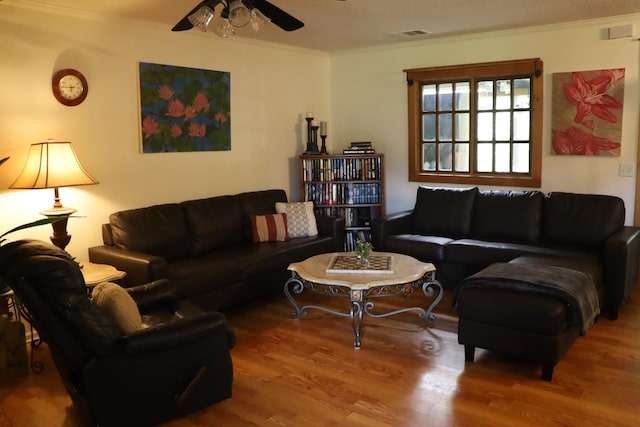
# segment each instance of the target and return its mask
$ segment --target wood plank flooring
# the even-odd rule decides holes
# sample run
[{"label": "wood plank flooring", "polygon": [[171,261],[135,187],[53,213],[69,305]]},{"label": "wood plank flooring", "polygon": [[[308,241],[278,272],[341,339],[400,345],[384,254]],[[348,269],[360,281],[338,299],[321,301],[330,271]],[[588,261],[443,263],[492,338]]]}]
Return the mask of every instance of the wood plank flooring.
[{"label": "wood plank flooring", "polygon": [[[166,427],[229,426],[413,426],[640,426],[640,287],[637,287],[630,301],[621,309],[618,321],[601,318],[584,337],[580,337],[555,369],[553,383],[539,380],[540,366],[481,350],[476,350],[476,362],[465,364],[463,348],[457,342],[455,317],[450,307],[450,297],[446,296],[437,309],[436,327],[425,328],[414,312],[383,319],[365,317],[362,333],[362,349],[353,349],[353,333],[349,320],[313,310],[302,320],[291,320],[292,306],[283,296],[227,314],[237,336],[237,346],[232,351],[235,375],[232,398],[193,415],[167,423]],[[43,373],[29,375],[0,386],[0,427],[76,427],[82,424],[58,376],[47,349],[44,345],[35,355],[46,366]],[[400,307],[407,302],[376,300],[376,309]],[[307,302],[325,303],[328,297],[302,294]],[[426,304],[426,296],[415,294],[408,302]],[[342,306],[338,300],[332,300],[330,306]]]}]

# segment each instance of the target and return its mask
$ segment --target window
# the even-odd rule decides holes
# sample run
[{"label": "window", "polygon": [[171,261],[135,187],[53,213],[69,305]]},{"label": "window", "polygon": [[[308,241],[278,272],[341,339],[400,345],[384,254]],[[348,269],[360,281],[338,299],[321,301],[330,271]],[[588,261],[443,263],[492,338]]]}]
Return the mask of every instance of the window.
[{"label": "window", "polygon": [[542,61],[538,59],[521,60],[406,70],[408,83],[409,157],[409,181],[419,181],[534,187],[539,187],[541,182],[542,132]]}]

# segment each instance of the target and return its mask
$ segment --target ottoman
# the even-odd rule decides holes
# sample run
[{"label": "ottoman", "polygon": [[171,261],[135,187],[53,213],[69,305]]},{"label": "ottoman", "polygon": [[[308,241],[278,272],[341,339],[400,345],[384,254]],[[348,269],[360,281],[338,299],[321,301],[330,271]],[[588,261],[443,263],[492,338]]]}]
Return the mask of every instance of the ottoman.
[{"label": "ottoman", "polygon": [[496,263],[463,280],[457,288],[453,298],[453,304],[459,316],[458,331],[458,342],[465,346],[465,361],[473,362],[476,347],[487,349],[540,363],[542,367],[542,379],[551,382],[555,366],[579,336],[585,334],[599,313],[599,300],[597,291],[591,275],[574,269],[520,260],[522,262]]}]

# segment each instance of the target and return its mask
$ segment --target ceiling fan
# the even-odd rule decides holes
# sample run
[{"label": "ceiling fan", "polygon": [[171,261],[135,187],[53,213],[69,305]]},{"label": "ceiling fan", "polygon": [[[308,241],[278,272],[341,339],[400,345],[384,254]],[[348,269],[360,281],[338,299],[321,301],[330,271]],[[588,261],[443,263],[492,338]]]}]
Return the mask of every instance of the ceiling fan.
[{"label": "ceiling fan", "polygon": [[214,9],[221,3],[223,8],[220,14],[220,19],[214,31],[222,37],[231,37],[234,33],[233,27],[241,27],[250,23],[254,31],[258,31],[262,25],[270,21],[285,31],[293,31],[303,27],[304,23],[266,0],[203,0],[173,27],[171,31],[184,31],[196,27],[205,32],[214,15]]}]

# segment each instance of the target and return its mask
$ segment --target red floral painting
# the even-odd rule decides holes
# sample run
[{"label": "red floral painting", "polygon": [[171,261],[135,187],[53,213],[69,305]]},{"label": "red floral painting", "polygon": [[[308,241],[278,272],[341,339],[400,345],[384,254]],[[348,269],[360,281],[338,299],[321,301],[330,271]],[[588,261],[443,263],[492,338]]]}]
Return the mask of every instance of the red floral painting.
[{"label": "red floral painting", "polygon": [[557,73],[553,75],[552,138],[552,152],[561,155],[583,155],[620,156],[625,68],[565,73]]}]

